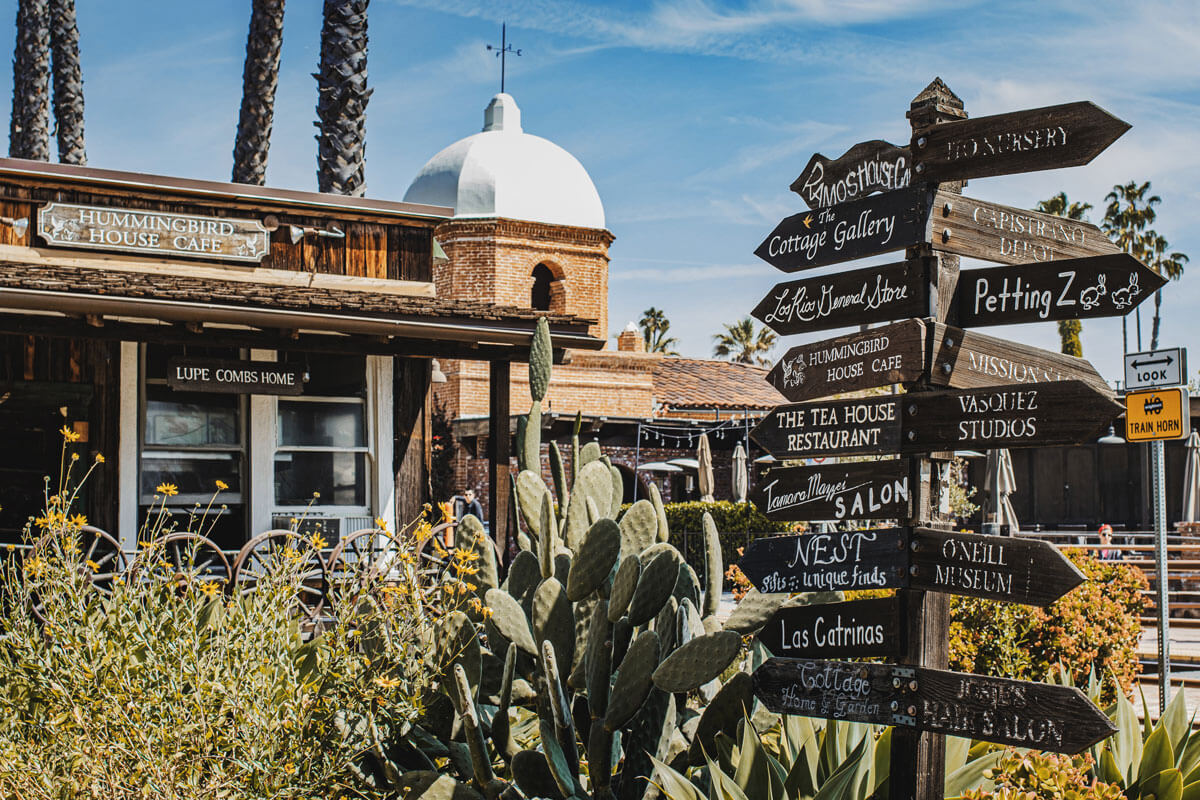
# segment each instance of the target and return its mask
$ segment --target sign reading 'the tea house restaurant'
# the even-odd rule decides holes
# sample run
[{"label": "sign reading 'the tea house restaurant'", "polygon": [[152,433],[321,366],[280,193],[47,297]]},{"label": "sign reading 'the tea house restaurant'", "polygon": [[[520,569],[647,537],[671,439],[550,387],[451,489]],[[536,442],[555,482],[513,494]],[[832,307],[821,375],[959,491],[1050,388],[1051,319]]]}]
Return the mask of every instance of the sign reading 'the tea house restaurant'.
[{"label": "sign reading 'the tea house restaurant'", "polygon": [[179,357],[168,360],[167,385],[173,389],[199,392],[286,395],[302,395],[304,379],[302,368],[296,365],[261,361],[214,360]]},{"label": "sign reading 'the tea house restaurant'", "polygon": [[58,203],[49,203],[40,209],[38,215],[38,234],[50,245],[79,248],[114,250],[145,254],[196,257],[255,262],[260,262],[270,249],[269,232],[260,221]]}]

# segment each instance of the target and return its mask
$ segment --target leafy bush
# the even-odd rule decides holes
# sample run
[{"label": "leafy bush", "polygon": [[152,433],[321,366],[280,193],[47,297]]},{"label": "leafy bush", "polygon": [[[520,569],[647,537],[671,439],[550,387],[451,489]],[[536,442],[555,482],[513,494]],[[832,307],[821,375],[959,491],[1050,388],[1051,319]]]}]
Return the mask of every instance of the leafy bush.
[{"label": "leafy bush", "polygon": [[963,793],[962,800],[1125,800],[1120,787],[1087,777],[1093,765],[1091,755],[1070,756],[1024,751],[1008,750],[997,766],[986,771],[985,776],[996,784],[993,790],[972,789]]},{"label": "leafy bush", "polygon": [[[735,503],[728,500],[711,503],[693,502],[673,503],[664,505],[670,532],[670,541],[684,556],[687,561],[698,574],[704,574],[703,538],[700,534],[702,517],[706,513],[711,515],[720,535],[723,563],[734,564],[740,556],[741,549],[760,536],[790,531],[800,526],[793,523],[773,521],[760,512],[752,503]],[[738,591],[737,581],[726,574],[726,587]]]},{"label": "leafy bush", "polygon": [[[1064,553],[1088,578],[1084,583],[1045,609],[1029,606],[955,596],[952,601],[952,623],[950,631],[950,667],[955,670],[1038,681],[1045,680],[1063,666],[1076,683],[1085,683],[1093,670],[1102,676],[1111,671],[1127,694],[1138,673],[1137,647],[1141,633],[1140,619],[1145,601],[1141,592],[1148,584],[1145,575],[1135,567],[1096,559],[1084,551],[1072,550]],[[1116,688],[1108,682],[1105,700],[1112,701]]]}]

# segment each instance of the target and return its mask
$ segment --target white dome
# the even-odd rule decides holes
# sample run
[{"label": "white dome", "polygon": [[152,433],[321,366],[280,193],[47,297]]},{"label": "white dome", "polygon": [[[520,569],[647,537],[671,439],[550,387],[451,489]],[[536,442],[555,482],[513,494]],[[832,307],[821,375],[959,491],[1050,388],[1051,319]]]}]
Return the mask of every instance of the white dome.
[{"label": "white dome", "polygon": [[421,169],[403,197],[406,202],[454,207],[456,218],[501,217],[527,221],[601,229],[605,227],[604,211],[599,195],[586,170],[571,154],[548,140],[522,132],[519,107],[510,95],[502,93],[494,97],[486,110],[483,131],[455,142],[437,154]]}]

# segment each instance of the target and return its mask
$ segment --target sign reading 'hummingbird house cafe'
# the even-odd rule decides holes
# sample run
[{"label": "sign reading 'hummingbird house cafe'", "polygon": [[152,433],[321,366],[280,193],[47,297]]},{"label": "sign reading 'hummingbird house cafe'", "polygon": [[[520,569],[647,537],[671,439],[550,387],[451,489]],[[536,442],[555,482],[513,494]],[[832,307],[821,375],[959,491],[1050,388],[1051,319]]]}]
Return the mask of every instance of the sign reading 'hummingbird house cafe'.
[{"label": "sign reading 'hummingbird house cafe'", "polygon": [[50,245],[77,248],[112,250],[162,256],[167,255],[254,262],[260,262],[269,250],[269,231],[257,220],[249,220],[57,203],[50,203],[40,209],[38,215],[38,234]]}]

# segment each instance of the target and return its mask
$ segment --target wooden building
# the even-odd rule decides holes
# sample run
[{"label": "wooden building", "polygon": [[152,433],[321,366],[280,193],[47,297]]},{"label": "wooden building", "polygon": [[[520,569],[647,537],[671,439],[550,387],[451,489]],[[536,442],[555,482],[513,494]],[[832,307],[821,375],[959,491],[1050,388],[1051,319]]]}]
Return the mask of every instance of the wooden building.
[{"label": "wooden building", "polygon": [[[105,456],[76,510],[132,548],[160,483],[179,487],[168,507],[182,521],[222,483],[212,536],[225,548],[236,549],[251,536],[301,516],[322,521],[327,540],[381,518],[401,524],[416,517],[429,497],[429,430],[432,358],[490,364],[494,416],[508,424],[508,364],[526,359],[536,316],[548,315],[555,351],[599,349],[604,343],[589,333],[590,320],[467,298],[438,298],[433,281],[433,229],[452,212],[435,206],[161,177],[0,158],[0,470],[0,538],[13,542],[28,518],[44,507],[43,476],[57,476],[63,426],[79,434],[81,452]],[[491,496],[492,519],[508,519],[507,441],[492,444],[492,476],[505,475]]]}]

